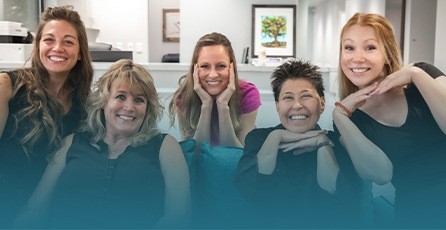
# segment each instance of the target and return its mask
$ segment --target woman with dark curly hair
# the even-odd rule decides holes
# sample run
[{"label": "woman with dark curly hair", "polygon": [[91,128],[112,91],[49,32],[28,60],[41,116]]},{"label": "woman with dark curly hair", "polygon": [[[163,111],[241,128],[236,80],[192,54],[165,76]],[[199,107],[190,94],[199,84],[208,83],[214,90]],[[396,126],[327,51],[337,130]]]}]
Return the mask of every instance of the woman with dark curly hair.
[{"label": "woman with dark curly hair", "polygon": [[0,73],[0,220],[0,227],[7,227],[10,219],[26,201],[34,190],[46,167],[48,154],[59,147],[62,138],[71,133],[77,128],[80,121],[86,114],[85,105],[93,76],[93,70],[88,50],[88,43],[85,27],[78,13],[67,6],[62,6],[47,9],[42,15],[38,26],[34,43],[34,49],[30,58],[31,62],[29,67],[8,72]]}]

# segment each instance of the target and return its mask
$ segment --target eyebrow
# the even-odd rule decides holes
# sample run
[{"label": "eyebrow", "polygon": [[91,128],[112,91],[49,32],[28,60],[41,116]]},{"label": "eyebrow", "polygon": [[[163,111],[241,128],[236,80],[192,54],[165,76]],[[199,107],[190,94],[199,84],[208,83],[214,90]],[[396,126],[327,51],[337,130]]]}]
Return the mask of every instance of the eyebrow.
[{"label": "eyebrow", "polygon": [[[369,38],[363,41],[367,42],[372,41],[377,42],[379,41],[375,38]],[[349,41],[354,41],[354,40],[350,38],[345,38],[347,39],[343,39],[342,42]]]},{"label": "eyebrow", "polygon": [[[77,37],[73,35],[68,34],[63,37],[65,38],[69,37],[70,38],[77,39]],[[46,33],[42,34],[42,38],[44,36],[50,36],[55,37],[54,34],[50,33]]]}]

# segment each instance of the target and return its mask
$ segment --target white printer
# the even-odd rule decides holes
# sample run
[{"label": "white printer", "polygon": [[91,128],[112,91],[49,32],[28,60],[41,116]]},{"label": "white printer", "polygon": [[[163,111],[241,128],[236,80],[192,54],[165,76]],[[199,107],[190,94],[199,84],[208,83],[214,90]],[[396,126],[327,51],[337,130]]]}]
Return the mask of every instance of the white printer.
[{"label": "white printer", "polygon": [[33,45],[28,43],[27,39],[29,35],[27,28],[22,27],[22,23],[18,22],[6,21],[0,21],[0,62],[15,63],[24,63],[29,57],[32,51]]}]

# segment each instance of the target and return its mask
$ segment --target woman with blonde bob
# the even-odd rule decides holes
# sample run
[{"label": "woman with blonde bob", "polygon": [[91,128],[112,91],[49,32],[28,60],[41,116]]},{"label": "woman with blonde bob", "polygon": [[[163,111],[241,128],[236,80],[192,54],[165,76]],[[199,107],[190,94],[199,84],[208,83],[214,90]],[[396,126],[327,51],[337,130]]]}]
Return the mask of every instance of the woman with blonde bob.
[{"label": "woman with blonde bob", "polygon": [[394,207],[395,211],[395,219],[398,226],[423,227],[445,227],[444,214],[446,210],[446,166],[446,108],[443,104],[446,100],[446,75],[435,67],[427,63],[417,62],[402,68],[400,51],[396,42],[391,23],[382,15],[356,13],[344,26],[341,33],[339,68],[339,76],[340,84],[339,93],[341,101],[336,103],[336,108],[333,113],[335,127],[359,174],[363,179],[380,184],[392,182],[396,190]]},{"label": "woman with blonde bob", "polygon": [[260,97],[258,89],[251,83],[239,80],[235,56],[230,42],[227,37],[219,33],[214,32],[201,37],[197,43],[194,50],[191,64],[187,75],[181,77],[179,89],[175,92],[169,107],[172,126],[175,121],[175,117],[178,115],[180,131],[182,139],[189,139],[193,138],[197,141],[198,145],[203,142],[208,142],[214,145],[238,147],[243,147],[246,134],[255,127],[255,122],[257,114],[257,110],[260,106]]},{"label": "woman with blonde bob", "polygon": [[93,92],[88,99],[88,117],[80,132],[65,138],[61,149],[55,154],[40,183],[17,222],[21,226],[42,221],[53,227],[86,228],[121,228],[184,227],[188,221],[190,200],[188,170],[178,142],[173,137],[159,132],[157,128],[157,122],[162,115],[163,109],[150,74],[143,66],[135,64],[130,60],[120,60],[113,65],[96,84]]}]

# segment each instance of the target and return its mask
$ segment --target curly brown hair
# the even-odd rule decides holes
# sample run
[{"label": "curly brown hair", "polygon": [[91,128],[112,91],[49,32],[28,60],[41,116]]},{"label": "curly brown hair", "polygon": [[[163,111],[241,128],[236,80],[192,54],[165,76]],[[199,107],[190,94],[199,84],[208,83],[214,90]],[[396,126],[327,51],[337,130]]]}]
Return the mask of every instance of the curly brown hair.
[{"label": "curly brown hair", "polygon": [[31,128],[21,140],[24,149],[27,154],[42,135],[45,132],[49,138],[49,146],[58,147],[60,144],[62,131],[60,126],[63,115],[63,109],[56,99],[49,95],[47,86],[49,77],[49,73],[43,65],[39,57],[40,49],[39,44],[41,40],[44,27],[50,22],[56,20],[62,20],[67,22],[73,26],[77,33],[80,49],[80,59],[71,70],[64,86],[72,90],[72,106],[78,109],[82,115],[86,114],[85,106],[87,97],[91,89],[91,84],[93,77],[93,69],[88,49],[88,43],[85,26],[81,19],[80,15],[70,6],[61,6],[46,9],[41,16],[33,44],[34,48],[30,58],[31,64],[29,68],[17,69],[18,81],[13,88],[13,96],[22,87],[26,87],[26,95],[29,105],[18,112],[14,117],[17,128],[25,118],[29,118],[32,124]]}]

